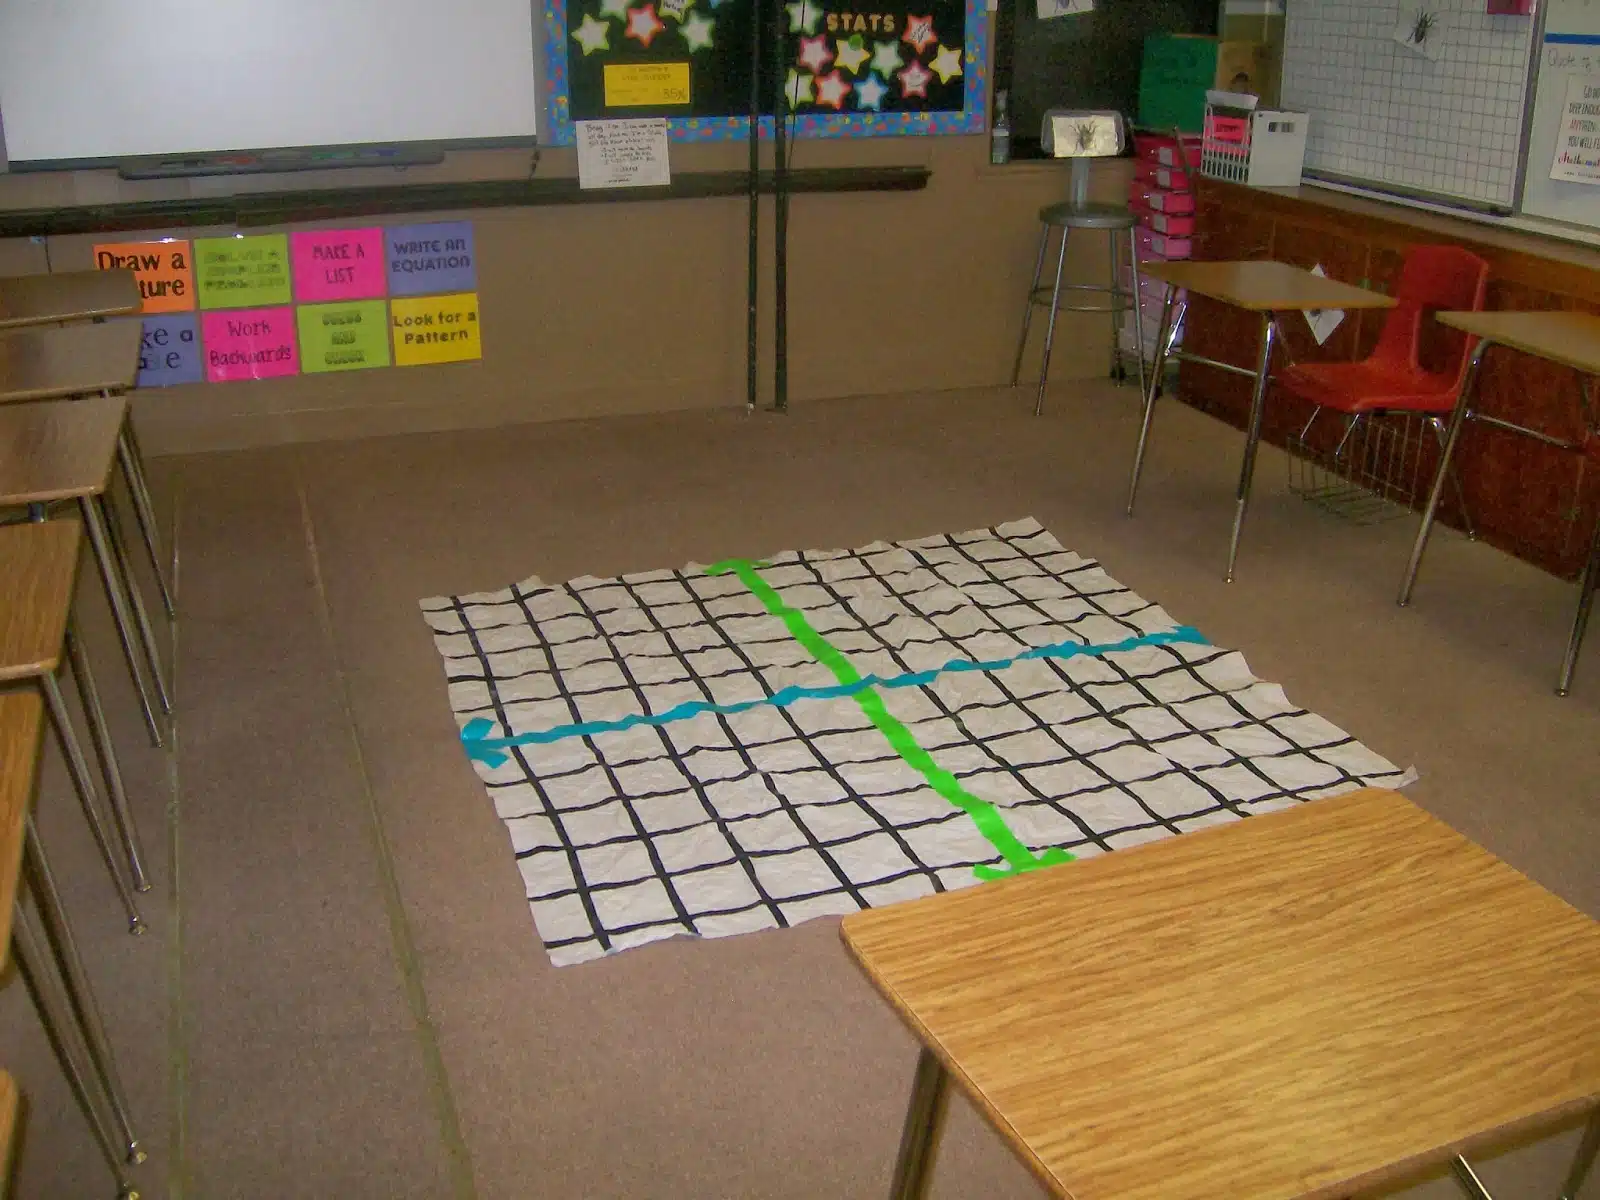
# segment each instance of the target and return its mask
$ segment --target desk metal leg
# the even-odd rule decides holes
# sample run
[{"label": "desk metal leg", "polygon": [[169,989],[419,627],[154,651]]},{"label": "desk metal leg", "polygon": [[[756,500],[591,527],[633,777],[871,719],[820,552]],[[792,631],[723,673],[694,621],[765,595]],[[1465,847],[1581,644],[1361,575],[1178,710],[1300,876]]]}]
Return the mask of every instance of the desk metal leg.
[{"label": "desk metal leg", "polygon": [[1142,422],[1130,482],[1126,513],[1132,516],[1152,423],[1155,403],[1160,391],[1166,363],[1181,327],[1184,308],[1176,303],[1177,290],[1169,285],[1166,289],[1161,319],[1158,328],[1155,358],[1146,384]]},{"label": "desk metal leg", "polygon": [[92,499],[102,518],[104,534],[125,585],[127,599],[140,635],[156,692],[163,713],[171,714],[172,706],[164,678],[160,651],[119,528],[109,492],[105,492]]},{"label": "desk metal leg", "polygon": [[925,1047],[920,1051],[889,1200],[923,1200],[929,1193],[933,1166],[948,1100],[948,1075],[935,1054]]},{"label": "desk metal leg", "polygon": [[86,1073],[79,1060],[77,1047],[69,1044],[66,1033],[72,1024],[66,1002],[55,979],[44,965],[45,954],[41,949],[30,918],[19,903],[15,911],[12,936],[18,964],[48,1039],[76,1100],[87,1121],[117,1184],[119,1200],[137,1200],[138,1193],[126,1175],[111,1132],[91,1093]]},{"label": "desk metal leg", "polygon": [[139,651],[136,644],[132,621],[119,577],[111,555],[94,497],[79,497],[80,512],[111,611],[130,674],[133,680],[152,745],[159,748],[163,743],[161,726],[154,714],[154,708],[139,662]]},{"label": "desk metal leg", "polygon": [[1600,1108],[1592,1114],[1587,1125],[1561,1193],[1560,1200],[1576,1200],[1581,1189],[1600,1152]]},{"label": "desk metal leg", "polygon": [[135,890],[142,893],[151,889],[143,864],[140,842],[110,730],[103,711],[95,681],[81,643],[70,621],[64,634],[68,658],[94,742],[99,755],[113,815],[120,833]]},{"label": "desk metal leg", "polygon": [[145,545],[169,622],[175,615],[175,607],[166,577],[155,514],[142,469],[135,454],[125,424],[123,432],[119,435],[117,453],[133,504],[137,522]]},{"label": "desk metal leg", "polygon": [[1403,579],[1397,603],[1402,607],[1409,604],[1414,584],[1427,543],[1461,432],[1473,400],[1482,359],[1490,343],[1481,340],[1472,355],[1457,403],[1451,415],[1439,462],[1419,529]]},{"label": "desk metal leg", "polygon": [[1268,314],[1264,323],[1243,459],[1237,493],[1236,510],[1231,537],[1225,582],[1233,582],[1238,551],[1243,524],[1249,501],[1256,456],[1262,428],[1266,395],[1270,378],[1272,356],[1278,336],[1277,314]]},{"label": "desk metal leg", "polygon": [[1587,561],[1579,582],[1579,599],[1557,688],[1558,695],[1564,696],[1568,694],[1594,601],[1596,588],[1600,583],[1600,521],[1597,521]]},{"label": "desk metal leg", "polygon": [[1463,1192],[1472,1200],[1494,1200],[1465,1158],[1458,1155],[1451,1160],[1449,1166]]},{"label": "desk metal leg", "polygon": [[1070,231],[1067,227],[1062,227],[1061,241],[1052,294],[1040,369],[1039,385],[1034,412],[1035,417],[1042,413],[1061,295],[1064,270]]}]

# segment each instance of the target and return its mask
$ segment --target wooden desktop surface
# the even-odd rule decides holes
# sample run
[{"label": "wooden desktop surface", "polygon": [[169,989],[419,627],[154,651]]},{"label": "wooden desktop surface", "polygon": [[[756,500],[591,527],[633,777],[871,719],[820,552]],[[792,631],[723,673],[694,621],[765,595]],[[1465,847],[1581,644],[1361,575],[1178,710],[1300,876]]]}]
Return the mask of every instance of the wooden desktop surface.
[{"label": "wooden desktop surface", "polygon": [[90,398],[0,406],[0,506],[19,505],[101,494],[108,485],[116,454],[118,438],[126,416],[127,400],[120,396]]},{"label": "wooden desktop surface", "polygon": [[1335,281],[1288,264],[1271,261],[1205,262],[1155,260],[1139,264],[1140,275],[1254,312],[1330,309],[1382,309],[1395,307],[1396,300],[1381,293]]},{"label": "wooden desktop surface", "polygon": [[27,330],[0,335],[0,403],[63,398],[132,388],[137,376],[143,329],[139,321],[119,321]]},{"label": "wooden desktop surface", "polygon": [[133,270],[119,269],[108,271],[92,270],[21,276],[0,277],[0,329],[137,314],[142,306],[140,291]]},{"label": "wooden desktop surface", "polygon": [[1439,322],[1492,342],[1561,364],[1591,375],[1600,375],[1600,317],[1590,313],[1570,311],[1516,311],[1442,312],[1434,314]]},{"label": "wooden desktop surface", "polygon": [[73,595],[82,530],[76,518],[0,526],[0,682],[30,679],[57,668],[62,652],[65,630]]},{"label": "wooden desktop surface", "polygon": [[1600,1103],[1600,926],[1395,793],[1368,790],[995,883],[847,916],[841,934],[869,978],[1053,1194],[1081,1200],[1279,1200],[1350,1195],[1410,1165],[1434,1161],[1498,1132],[1529,1127]]},{"label": "wooden desktop surface", "polygon": [[[0,971],[8,964],[13,915],[19,882],[26,817],[34,795],[34,782],[40,753],[44,715],[42,698],[35,688],[0,691]],[[8,1120],[0,1119],[0,1126],[8,1124]]]}]

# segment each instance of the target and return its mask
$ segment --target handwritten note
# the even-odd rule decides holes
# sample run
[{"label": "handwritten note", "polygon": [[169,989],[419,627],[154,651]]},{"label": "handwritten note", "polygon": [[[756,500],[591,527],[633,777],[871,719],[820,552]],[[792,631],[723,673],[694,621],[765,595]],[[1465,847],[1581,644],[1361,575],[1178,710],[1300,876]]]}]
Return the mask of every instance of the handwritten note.
[{"label": "handwritten note", "polygon": [[666,119],[582,121],[576,123],[579,177],[581,189],[652,186],[663,186],[670,183],[670,174]]},{"label": "handwritten note", "polygon": [[204,313],[202,322],[205,347],[206,378],[213,383],[297,374],[299,366],[293,309],[289,307]]},{"label": "handwritten note", "polygon": [[1555,154],[1550,176],[1554,180],[1600,185],[1600,75],[1569,77],[1567,93],[1556,138]]},{"label": "handwritten note", "polygon": [[385,231],[386,251],[390,295],[407,296],[441,293],[469,292],[477,290],[473,227],[470,222],[433,222],[421,224],[388,227]]},{"label": "handwritten note", "polygon": [[100,270],[129,269],[134,270],[142,301],[141,311],[146,314],[191,311],[196,305],[190,243],[186,240],[168,239],[151,242],[98,244],[93,247],[96,268]]},{"label": "handwritten note", "polygon": [[303,370],[308,374],[389,366],[390,360],[387,306],[381,299],[347,303],[301,305],[296,310],[300,358]]},{"label": "handwritten note", "polygon": [[141,388],[158,387],[201,381],[203,370],[197,317],[191,313],[167,313],[143,317],[142,341],[136,385]]},{"label": "handwritten note", "polygon": [[604,68],[604,104],[606,108],[669,105],[688,105],[690,101],[690,71],[688,62],[667,63],[607,63]]},{"label": "handwritten note", "polygon": [[[1344,310],[1304,310],[1304,315],[1313,336],[1319,345],[1325,344],[1328,339],[1344,320],[1345,314]],[[1326,272],[1319,262],[1312,269],[1311,274],[1326,278]]]},{"label": "handwritten note", "polygon": [[287,234],[195,239],[194,260],[200,308],[205,309],[248,308],[291,303],[291,278]]},{"label": "handwritten note", "polygon": [[383,231],[377,228],[295,232],[289,237],[296,298],[302,303],[360,299],[383,296],[385,292],[385,261]]},{"label": "handwritten note", "polygon": [[454,362],[481,358],[481,337],[478,316],[478,296],[474,293],[395,299],[390,304],[395,364],[399,366]]}]

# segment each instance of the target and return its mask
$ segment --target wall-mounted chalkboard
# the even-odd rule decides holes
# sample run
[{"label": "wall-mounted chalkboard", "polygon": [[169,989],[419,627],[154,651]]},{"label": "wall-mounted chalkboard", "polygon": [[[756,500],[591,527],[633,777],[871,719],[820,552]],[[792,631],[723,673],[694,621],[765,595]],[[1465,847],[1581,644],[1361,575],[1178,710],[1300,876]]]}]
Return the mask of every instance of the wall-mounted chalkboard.
[{"label": "wall-mounted chalkboard", "polygon": [[[768,18],[762,31],[761,109],[769,115],[781,102],[790,129],[798,136],[826,137],[975,132],[982,130],[987,48],[982,0],[796,0],[782,5],[782,46]],[[546,53],[550,108],[547,141],[570,145],[575,121],[640,117],[667,117],[670,136],[681,141],[747,137],[751,92],[751,42],[755,35],[756,0],[546,0]]]},{"label": "wall-mounted chalkboard", "polygon": [[1051,0],[1000,0],[993,85],[1008,92],[1012,131],[1012,155],[1016,158],[1044,157],[1039,141],[1043,115],[1052,107],[1118,110],[1132,119],[1137,110],[1139,77],[1145,36],[1154,33],[1217,33],[1218,0],[1100,0],[1091,11],[1040,18],[1040,7],[1053,13],[1059,7]]}]

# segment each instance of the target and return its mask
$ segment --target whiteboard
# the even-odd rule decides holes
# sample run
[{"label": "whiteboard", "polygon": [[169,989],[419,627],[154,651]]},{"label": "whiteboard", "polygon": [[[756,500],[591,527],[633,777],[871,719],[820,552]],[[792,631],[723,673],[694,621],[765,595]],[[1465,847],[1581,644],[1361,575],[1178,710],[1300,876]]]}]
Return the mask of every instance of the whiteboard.
[{"label": "whiteboard", "polygon": [[[1407,190],[1509,212],[1514,207],[1534,18],[1490,15],[1481,0],[1287,0],[1281,91],[1284,108],[1311,114],[1305,170],[1350,182]],[[1402,45],[1395,34],[1420,7],[1436,18],[1428,54]]]},{"label": "whiteboard", "polygon": [[1525,214],[1600,228],[1600,184],[1560,181],[1550,178],[1570,80],[1574,77],[1600,79],[1600,0],[1548,0],[1544,21],[1544,34],[1538,56],[1536,88],[1529,126],[1527,163],[1521,205]]},{"label": "whiteboard", "polygon": [[10,166],[282,148],[392,143],[526,140],[536,134],[538,99],[534,67],[534,24],[530,0],[125,0],[0,0],[0,114]]}]

